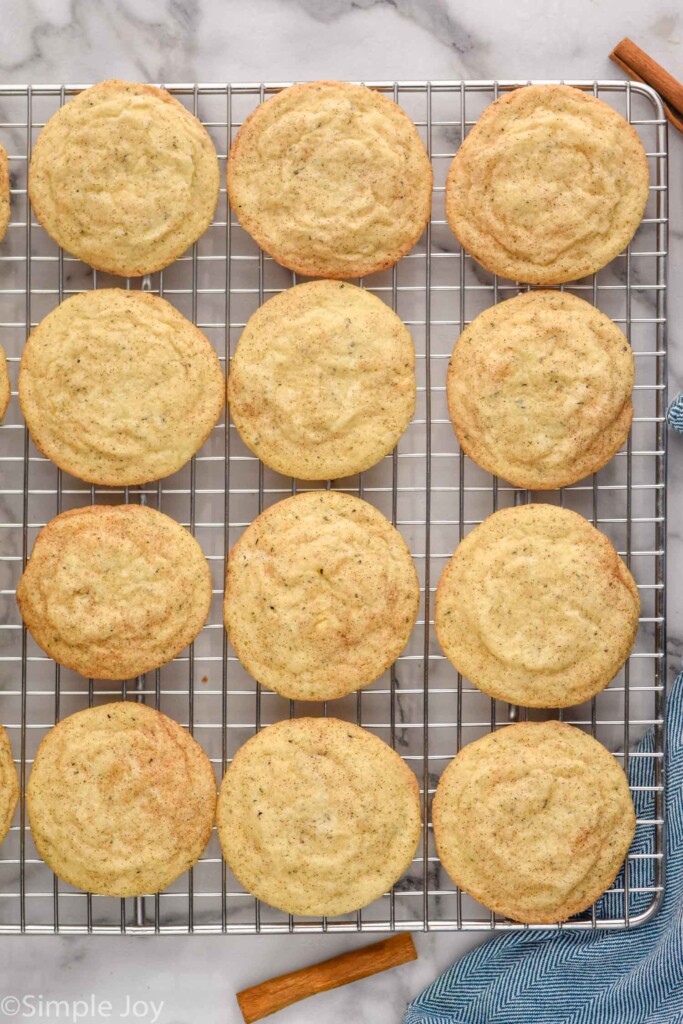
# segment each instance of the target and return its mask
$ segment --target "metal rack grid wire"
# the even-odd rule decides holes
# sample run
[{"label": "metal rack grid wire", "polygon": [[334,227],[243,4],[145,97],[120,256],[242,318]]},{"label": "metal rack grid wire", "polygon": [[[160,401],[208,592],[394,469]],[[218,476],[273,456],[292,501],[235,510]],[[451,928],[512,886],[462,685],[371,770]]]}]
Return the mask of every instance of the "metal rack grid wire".
[{"label": "metal rack grid wire", "polygon": [[[37,132],[54,111],[84,86],[0,87],[0,140],[10,155],[13,217],[0,253],[0,337],[9,358],[13,398],[0,433],[0,590],[0,718],[9,732],[22,782],[21,808],[0,853],[0,933],[200,933],[497,929],[524,927],[497,917],[457,890],[440,867],[432,839],[429,806],[440,773],[462,745],[520,716],[549,717],[491,701],[458,675],[442,655],[432,629],[433,594],[442,569],[462,536],[493,510],[531,498],[483,472],[458,449],[446,411],[444,382],[448,358],[459,331],[485,307],[517,293],[523,286],[493,277],[462,252],[444,220],[444,176],[458,145],[485,106],[504,91],[527,82],[367,82],[401,104],[413,118],[431,155],[435,173],[433,217],[422,240],[395,268],[361,282],[390,304],[411,328],[417,350],[418,404],[414,419],[394,454],[360,477],[320,483],[360,495],[378,506],[405,535],[420,573],[421,611],[411,641],[393,669],[366,690],[326,705],[297,705],[259,687],[241,668],[223,633],[221,607],[225,553],[260,509],[296,491],[300,485],[267,470],[245,449],[233,427],[224,419],[189,466],[165,481],[128,489],[91,487],[59,471],[33,448],[19,412],[16,392],[19,357],[28,331],[64,297],[84,289],[115,285],[150,290],[172,301],[208,335],[226,364],[247,318],[266,298],[298,280],[263,254],[230,215],[223,187],[214,223],[193,249],[162,273],[124,282],[92,270],[58,249],[31,216],[26,192],[28,163]],[[389,893],[362,911],[332,920],[288,917],[246,895],[223,863],[215,834],[200,864],[162,894],[124,901],[84,894],[58,881],[36,854],[22,796],[37,744],[54,722],[81,708],[120,698],[149,702],[185,724],[209,753],[219,780],[237,747],[259,728],[289,715],[328,714],[356,721],[385,739],[403,756],[422,782],[424,833],[411,869]],[[585,705],[560,712],[565,721],[586,729],[609,747],[625,768],[635,755],[653,759],[653,808],[638,821],[638,833],[653,836],[652,853],[630,856],[623,878],[615,883],[616,900],[560,927],[601,929],[634,926],[655,913],[663,891],[663,699],[665,683],[665,589],[667,158],[666,123],[660,101],[648,87],[629,82],[569,81],[612,104],[634,125],[645,145],[651,169],[650,197],[643,222],[628,251],[596,275],[566,287],[608,312],[630,338],[636,361],[635,418],[628,444],[600,474],[560,491],[533,497],[578,510],[611,538],[637,578],[643,608],[638,638],[627,665],[607,690]],[[83,679],[46,658],[23,628],[14,599],[16,584],[40,526],[64,509],[93,502],[145,502],[189,526],[204,548],[213,573],[214,598],[208,624],[188,652],[155,673],[119,684]],[[181,85],[166,87],[203,121],[215,142],[224,175],[229,140],[252,108],[288,83],[265,85]],[[651,725],[655,731],[653,752],[637,755],[633,746]]]}]

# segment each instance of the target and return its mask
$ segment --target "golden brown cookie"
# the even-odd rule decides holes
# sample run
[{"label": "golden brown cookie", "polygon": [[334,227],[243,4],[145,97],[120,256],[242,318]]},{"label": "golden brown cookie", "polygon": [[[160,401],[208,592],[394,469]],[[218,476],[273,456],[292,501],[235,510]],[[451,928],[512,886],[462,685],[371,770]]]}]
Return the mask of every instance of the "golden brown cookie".
[{"label": "golden brown cookie", "polygon": [[372,293],[344,282],[316,281],[296,286],[271,298],[251,316],[241,336],[229,371],[228,398],[231,415],[244,443],[271,468],[285,475],[308,480],[336,479],[359,473],[376,464],[395,447],[414,413],[416,392],[414,347],[409,331],[396,314]]},{"label": "golden brown cookie", "polygon": [[373,89],[344,82],[321,81],[290,86],[257,107],[240,129],[230,150],[227,181],[230,202],[242,227],[278,262],[303,275],[331,278],[359,277],[391,267],[413,247],[429,220],[433,174],[429,158],[414,123],[396,103]]},{"label": "golden brown cookie", "polygon": [[122,897],[143,895],[163,890],[198,861],[209,840],[215,817],[216,781],[208,756],[188,732],[167,716],[138,702],[118,702],[85,709],[62,720],[44,736],[37,752],[27,788],[27,806],[33,839],[40,855],[59,878],[72,885],[92,893]]},{"label": "golden brown cookie", "polygon": [[465,746],[444,771],[433,800],[434,837],[441,863],[456,885],[490,909],[514,920],[529,923],[553,923],[565,920],[592,905],[612,884],[625,858],[635,832],[635,814],[626,776],[614,756],[586,732],[556,721],[521,723],[500,729]]},{"label": "golden brown cookie", "polygon": [[483,468],[521,488],[544,490],[567,486],[601,469],[627,440],[633,414],[634,357],[626,337],[604,313],[568,292],[531,290],[483,311],[462,333],[455,346],[448,369],[447,394],[450,416],[462,449]]},{"label": "golden brown cookie", "polygon": [[2,422],[10,401],[11,395],[11,388],[8,370],[7,360],[2,346],[0,344],[0,422]]},{"label": "golden brown cookie", "polygon": [[0,724],[0,844],[5,839],[10,829],[19,796],[19,785],[18,774],[14,762],[11,746],[6,730]]},{"label": "golden brown cookie", "polygon": [[283,720],[259,732],[239,748],[221,784],[217,812],[217,826],[225,860],[245,889],[271,905],[295,915],[335,916],[359,909],[382,896],[410,866],[420,837],[421,823],[419,788],[416,776],[396,752],[375,735],[358,726],[332,718]]},{"label": "golden brown cookie", "polygon": [[215,148],[203,125],[163,88],[112,79],[86,89],[57,110],[40,132],[33,150],[29,174],[29,197],[38,220],[59,246],[97,269],[123,276],[138,276],[162,269],[183,254],[209,227],[217,204],[219,192],[219,168]]},{"label": "golden brown cookie", "polygon": [[537,504],[499,510],[464,537],[444,571],[438,586],[435,605],[435,628],[443,650],[456,669],[484,692],[498,699],[528,707],[562,707],[580,704],[605,688],[619,671],[631,651],[638,629],[640,602],[635,580],[609,540],[578,514],[556,506]]},{"label": "golden brown cookie", "polygon": [[649,171],[645,150],[634,128],[610,106],[582,90],[562,85],[534,85],[507,92],[486,109],[457,152],[450,169],[446,187],[446,214],[449,224],[467,252],[489,270],[507,278],[538,284],[555,284],[584,277],[606,265],[628,245],[642,218],[648,197]]},{"label": "golden brown cookie", "polygon": [[376,508],[359,498],[333,491],[308,491],[270,506],[248,527],[229,554],[223,615],[229,638],[242,664],[257,681],[291,699],[324,700],[342,696],[374,682],[398,657],[407,642],[418,615],[419,583],[410,553],[401,535]]},{"label": "golden brown cookie", "polygon": [[95,505],[63,512],[40,531],[27,566],[17,588],[17,601],[24,621],[37,644],[53,659],[87,677],[118,680],[132,678],[167,663],[193,641],[207,619],[212,595],[211,571],[198,543],[186,529],[161,512],[138,505],[111,506]]},{"label": "golden brown cookie", "polygon": [[10,195],[10,180],[8,156],[4,147],[0,144],[0,242],[4,238],[9,223],[10,217],[11,200]]},{"label": "golden brown cookie", "polygon": [[45,317],[29,337],[23,353],[19,377],[19,401],[35,446],[65,471],[91,483],[110,486],[139,484],[168,476],[181,468],[198,450],[210,434],[223,409],[225,383],[218,356],[206,337],[166,300],[142,291],[103,289],[71,296]]}]

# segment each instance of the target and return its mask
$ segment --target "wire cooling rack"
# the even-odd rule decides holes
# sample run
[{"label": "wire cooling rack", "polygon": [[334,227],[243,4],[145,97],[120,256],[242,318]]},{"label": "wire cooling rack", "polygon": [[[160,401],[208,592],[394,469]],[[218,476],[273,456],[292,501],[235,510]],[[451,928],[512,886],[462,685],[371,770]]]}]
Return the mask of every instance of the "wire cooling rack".
[{"label": "wire cooling rack", "polygon": [[[162,273],[126,282],[92,270],[59,250],[31,217],[26,191],[28,162],[38,131],[52,113],[84,86],[0,87],[0,140],[10,155],[13,217],[0,253],[0,338],[8,357],[14,398],[0,431],[0,719],[8,730],[22,781],[22,795],[39,740],[57,720],[87,706],[123,698],[148,702],[185,724],[209,753],[219,780],[237,747],[258,729],[290,715],[328,714],[358,722],[394,746],[422,782],[424,834],[411,869],[390,893],[362,911],[332,920],[288,917],[246,895],[223,863],[215,834],[201,862],[161,895],[125,900],[86,895],[58,881],[36,854],[22,801],[10,834],[0,850],[0,933],[130,933],[360,931],[516,928],[459,892],[440,868],[431,833],[429,804],[440,774],[462,745],[528,712],[490,700],[458,675],[442,655],[432,628],[433,595],[442,569],[462,536],[493,510],[531,498],[483,472],[459,450],[447,415],[444,384],[448,358],[460,330],[488,305],[516,294],[520,285],[493,277],[463,253],[443,218],[446,171],[459,143],[484,108],[501,92],[524,82],[464,82],[369,83],[401,104],[417,124],[433,162],[435,177],[433,219],[419,245],[395,267],[362,282],[396,310],[409,326],[417,349],[418,403],[414,419],[394,454],[360,477],[320,484],[355,492],[376,505],[402,530],[418,567],[422,591],[420,616],[407,648],[393,669],[366,690],[326,705],[295,704],[261,688],[245,673],[225,640],[221,611],[225,553],[262,508],[296,491],[299,484],[270,472],[245,449],[233,427],[223,420],[190,465],[163,482],[125,489],[91,487],[65,474],[35,451],[21,418],[16,395],[18,364],[27,332],[66,296],[85,289],[114,285],[151,290],[168,298],[206,333],[225,362],[249,316],[266,298],[297,280],[262,253],[229,215],[224,188],[213,225],[191,251]],[[570,82],[609,102],[635,126],[645,145],[651,169],[650,197],[643,222],[629,250],[596,276],[568,286],[611,316],[629,336],[636,359],[635,418],[629,444],[599,474],[562,491],[533,496],[583,513],[611,538],[637,579],[643,608],[638,638],[629,662],[608,689],[590,702],[560,715],[603,741],[625,767],[637,755],[654,761],[654,814],[638,822],[638,834],[654,834],[654,852],[647,857],[646,885],[635,886],[632,857],[621,886],[624,912],[612,917],[592,911],[563,927],[618,928],[640,923],[656,910],[663,888],[663,696],[665,681],[665,569],[666,391],[665,308],[667,249],[667,136],[662,104],[649,87],[629,82]],[[46,658],[23,628],[13,593],[39,528],[62,510],[95,502],[139,502],[161,509],[193,530],[213,568],[214,597],[208,624],[190,649],[162,670],[121,684],[83,679]],[[285,84],[267,85],[176,85],[169,90],[204,122],[215,143],[224,177],[228,141],[254,106]],[[635,743],[649,726],[656,727],[653,753],[634,754]]]}]

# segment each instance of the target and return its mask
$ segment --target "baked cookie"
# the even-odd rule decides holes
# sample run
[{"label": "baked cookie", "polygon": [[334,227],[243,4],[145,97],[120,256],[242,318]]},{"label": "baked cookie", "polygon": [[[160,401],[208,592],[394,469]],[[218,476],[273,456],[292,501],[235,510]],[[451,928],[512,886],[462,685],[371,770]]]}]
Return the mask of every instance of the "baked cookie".
[{"label": "baked cookie", "polygon": [[413,247],[425,228],[430,215],[433,174],[429,158],[414,123],[396,103],[373,89],[344,82],[322,81],[289,86],[256,108],[240,129],[232,145],[228,162],[227,183],[230,202],[242,227],[278,262],[302,275],[330,278],[359,277],[391,267]]},{"label": "baked cookie", "polygon": [[202,124],[165,90],[147,85],[110,79],[85,90],[60,108],[49,120],[36,139],[29,170],[29,196],[38,221],[60,247],[97,269],[123,276],[138,276],[162,269],[183,254],[209,227],[219,196],[219,170],[216,149]]},{"label": "baked cookie", "polygon": [[163,478],[179,470],[204,443],[223,411],[225,382],[217,354],[206,337],[176,309],[162,298],[140,291],[105,289],[81,293],[65,300],[42,320],[26,342],[19,374],[19,402],[35,446],[63,470],[83,480],[100,485],[133,485]]},{"label": "baked cookie", "polygon": [[6,357],[2,347],[0,344],[0,422],[2,422],[10,401],[11,395],[11,388]]},{"label": "baked cookie", "polygon": [[4,147],[0,144],[0,242],[4,238],[10,219],[10,180],[8,156]]},{"label": "baked cookie", "polygon": [[421,823],[419,788],[416,776],[396,752],[375,735],[358,726],[332,718],[283,720],[259,732],[239,748],[221,784],[217,810],[217,830],[227,864],[247,891],[277,908],[296,915],[335,916],[357,910],[382,896],[410,866],[420,837]]},{"label": "baked cookie", "polygon": [[565,707],[582,703],[605,688],[621,668],[629,654],[637,635],[640,603],[636,582],[610,541],[579,514],[556,506],[534,504],[499,510],[466,535],[446,567],[438,585],[435,606],[435,628],[444,653],[457,669],[482,691],[500,700],[529,707]]},{"label": "baked cookie", "polygon": [[621,867],[635,833],[635,814],[626,776],[614,756],[586,732],[556,721],[521,723],[500,729],[465,746],[444,771],[434,796],[432,813],[436,848],[444,869],[456,884],[488,908],[513,920],[528,923],[556,923],[583,911],[610,887]]},{"label": "baked cookie", "polygon": [[37,752],[27,788],[27,807],[33,839],[40,855],[57,876],[69,884],[95,894],[124,897],[152,894],[164,889],[198,861],[209,840],[214,821],[216,802],[216,781],[210,761],[200,745],[185,729],[162,713],[137,702],[117,702],[85,709],[62,720],[44,736]]},{"label": "baked cookie", "polygon": [[357,497],[333,491],[308,491],[270,506],[248,527],[229,553],[223,616],[230,641],[244,667],[259,682],[286,697],[301,700],[324,700],[340,697],[374,682],[398,657],[405,646],[416,620],[419,601],[419,580],[404,538],[376,508]]},{"label": "baked cookie", "polygon": [[606,315],[577,296],[557,291],[530,291],[483,311],[464,331],[456,343],[448,369],[447,394],[450,417],[462,449],[483,468],[520,488],[547,490],[569,485],[601,469],[627,440],[633,414],[634,357],[626,337]]},{"label": "baked cookie", "polygon": [[15,766],[10,742],[4,727],[0,724],[0,843],[5,839],[10,829],[19,796],[19,785],[18,774]]},{"label": "baked cookie", "polygon": [[23,620],[38,645],[53,659],[87,677],[122,680],[137,677],[170,661],[192,642],[207,620],[213,589],[210,570],[199,544],[186,529],[164,514],[147,507],[135,505],[111,506],[96,505],[66,511],[49,522],[39,533],[29,561],[17,587],[17,600]]},{"label": "baked cookie", "polygon": [[237,346],[228,378],[228,398],[231,415],[245,444],[272,469],[287,476],[309,480],[335,479],[356,474],[376,464],[395,447],[413,415],[416,400],[415,355],[411,334],[396,314],[372,293],[344,282],[316,281],[296,286],[271,298],[251,316]]},{"label": "baked cookie", "polygon": [[642,219],[648,196],[649,170],[644,148],[634,128],[611,107],[583,90],[562,85],[525,86],[503,95],[486,109],[456,153],[446,182],[446,217],[465,250],[487,269],[506,278],[538,284],[555,284],[584,277],[605,266],[628,245]]}]

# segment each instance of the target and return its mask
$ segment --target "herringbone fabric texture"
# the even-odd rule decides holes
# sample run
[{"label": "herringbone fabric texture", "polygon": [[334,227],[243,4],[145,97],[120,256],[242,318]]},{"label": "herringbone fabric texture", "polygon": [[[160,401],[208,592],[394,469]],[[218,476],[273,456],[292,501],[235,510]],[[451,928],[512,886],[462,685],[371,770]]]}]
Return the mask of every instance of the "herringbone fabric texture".
[{"label": "herringbone fabric texture", "polygon": [[[662,909],[652,920],[630,932],[520,931],[491,940],[462,958],[409,1005],[403,1024],[683,1024],[683,673],[673,688],[668,704],[667,803],[668,820],[666,886]],[[634,757],[630,758],[629,777],[633,786],[653,785],[653,759]],[[631,861],[629,881],[632,888],[652,884],[652,859]],[[623,895],[614,892],[606,894],[597,904],[598,918],[623,914]],[[652,817],[654,800],[652,792],[636,791],[635,800],[638,819]],[[644,854],[652,850],[652,828],[638,828],[631,852]],[[633,916],[648,905],[652,895],[632,893],[629,910]],[[653,737],[648,733],[639,746],[639,751],[652,750]]]},{"label": "herringbone fabric texture", "polygon": [[673,429],[683,434],[683,392],[672,401],[668,408],[667,417],[668,425]]}]

